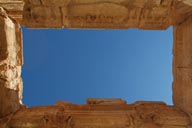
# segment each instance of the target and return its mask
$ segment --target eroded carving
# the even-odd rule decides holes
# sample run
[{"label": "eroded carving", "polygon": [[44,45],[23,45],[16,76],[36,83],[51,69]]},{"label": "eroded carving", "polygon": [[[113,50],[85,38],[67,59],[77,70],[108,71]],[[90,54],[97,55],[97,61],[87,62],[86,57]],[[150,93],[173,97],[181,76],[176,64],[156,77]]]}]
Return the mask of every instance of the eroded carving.
[{"label": "eroded carving", "polygon": [[184,4],[183,1],[168,0],[164,1],[160,0],[150,0],[146,1],[136,0],[135,1],[129,0],[109,0],[105,1],[99,0],[90,1],[84,0],[58,0],[53,2],[48,0],[41,0],[43,1],[38,0],[32,2],[28,0],[26,0],[24,20],[24,25],[28,27],[37,28],[35,27],[45,28],[49,27],[58,28],[66,27],[71,28],[110,28],[108,29],[122,28],[126,29],[132,27],[130,28],[151,29],[166,29],[167,27],[176,23],[182,22],[182,20],[192,14],[191,6]]},{"label": "eroded carving", "polygon": [[[21,110],[14,115],[11,119],[7,125],[10,127],[20,127],[24,128],[35,127],[58,128],[83,128],[87,127],[94,128],[99,128],[103,127],[110,128],[120,128],[124,127],[133,128],[170,128],[174,127],[179,128],[187,128],[190,124],[190,120],[188,116],[180,110],[162,103],[148,102],[138,102],[134,104],[122,104],[121,102],[117,103],[116,100],[109,99],[110,102],[103,104],[88,104],[84,105],[70,104],[63,104],[59,106],[35,107]],[[3,121],[0,120],[0,126],[3,125]],[[103,101],[103,99],[97,99],[97,101]],[[113,102],[113,104],[110,103]]]},{"label": "eroded carving", "polygon": [[44,126],[46,127],[50,127],[50,128],[54,127],[59,128],[72,128],[72,122],[71,124],[72,118],[73,117],[69,114],[66,114],[62,111],[58,111],[55,115],[51,113],[47,112],[45,113],[44,118],[44,122],[45,122]]}]

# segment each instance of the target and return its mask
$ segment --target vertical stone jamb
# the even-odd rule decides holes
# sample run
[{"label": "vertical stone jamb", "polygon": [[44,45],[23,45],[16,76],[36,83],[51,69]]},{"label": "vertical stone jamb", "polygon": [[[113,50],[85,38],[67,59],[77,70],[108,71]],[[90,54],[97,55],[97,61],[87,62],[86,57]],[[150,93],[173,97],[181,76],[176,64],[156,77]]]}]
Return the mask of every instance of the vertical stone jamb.
[{"label": "vertical stone jamb", "polygon": [[192,17],[189,17],[187,20],[180,24],[174,25],[174,39],[173,58],[173,73],[174,77],[173,88],[173,99],[174,105],[190,115],[191,117],[192,115]]},{"label": "vertical stone jamb", "polygon": [[22,50],[22,46],[21,29],[19,25],[7,15],[3,8],[0,7],[0,117],[3,117],[7,115],[16,112],[19,108],[20,110],[22,95],[22,80],[20,76],[21,74],[21,67],[23,63]]}]

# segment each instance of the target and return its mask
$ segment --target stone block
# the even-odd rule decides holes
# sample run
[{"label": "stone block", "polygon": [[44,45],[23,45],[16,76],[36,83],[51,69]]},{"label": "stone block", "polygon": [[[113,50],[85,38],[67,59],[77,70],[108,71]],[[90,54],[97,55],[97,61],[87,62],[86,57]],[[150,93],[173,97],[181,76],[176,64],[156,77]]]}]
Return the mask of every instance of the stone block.
[{"label": "stone block", "polygon": [[26,14],[24,18],[24,24],[26,27],[33,28],[48,28],[46,27],[53,28],[61,28],[62,26],[62,20],[61,11],[59,7],[48,7],[40,6],[36,6],[34,7],[27,7],[25,8],[26,12]]},{"label": "stone block", "polygon": [[[128,16],[128,12],[126,7],[117,4],[109,3],[105,3],[101,4],[79,5],[70,6],[66,11],[66,8],[62,8],[62,13],[65,14],[63,17],[63,21],[66,22],[67,19],[69,27],[76,28],[121,28],[125,27],[125,24]],[[65,16],[66,14],[68,16]],[[66,12],[67,10],[67,14]]]},{"label": "stone block", "polygon": [[19,100],[18,91],[7,88],[3,85],[5,84],[0,78],[0,105],[1,103],[0,108],[0,118],[1,118],[10,114],[14,113],[20,109],[20,104]]}]

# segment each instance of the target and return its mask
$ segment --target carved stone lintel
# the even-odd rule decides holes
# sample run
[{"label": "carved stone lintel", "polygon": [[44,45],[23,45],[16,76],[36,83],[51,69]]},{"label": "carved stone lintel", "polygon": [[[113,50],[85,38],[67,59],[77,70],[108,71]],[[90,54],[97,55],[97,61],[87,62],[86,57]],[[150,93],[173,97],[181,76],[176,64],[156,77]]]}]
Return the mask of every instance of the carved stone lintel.
[{"label": "carved stone lintel", "polygon": [[99,0],[94,0],[90,1],[86,0],[57,0],[53,1],[49,0],[37,0],[33,1],[29,0],[26,0],[24,11],[24,19],[22,24],[30,28],[64,28],[62,27],[71,28],[88,28],[120,29],[136,28],[143,29],[160,30],[167,29],[171,25],[182,22],[188,16],[192,15],[192,8],[191,4],[186,4],[186,1],[174,0],[147,0],[149,1],[143,0],[136,1],[130,0],[105,0],[107,1]]},{"label": "carved stone lintel", "polygon": [[6,118],[0,120],[0,127],[6,125],[12,128],[28,128],[32,127],[37,128],[41,127],[44,128],[86,128],[84,127],[99,128],[103,127],[108,128],[119,128],[123,127],[136,128],[187,128],[190,124],[190,120],[188,116],[180,110],[170,106],[165,105],[167,104],[148,102],[140,102],[142,103],[128,104],[112,104],[108,105],[104,104],[88,104],[84,105],[70,104],[66,104],[63,106],[56,106],[38,107],[34,107],[26,109],[22,109],[18,111],[7,123]]}]

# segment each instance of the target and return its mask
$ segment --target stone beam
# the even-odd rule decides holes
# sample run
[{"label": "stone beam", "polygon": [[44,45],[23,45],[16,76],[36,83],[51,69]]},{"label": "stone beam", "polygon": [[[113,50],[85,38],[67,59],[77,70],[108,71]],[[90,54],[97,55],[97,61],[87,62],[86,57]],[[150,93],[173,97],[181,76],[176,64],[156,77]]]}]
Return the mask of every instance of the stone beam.
[{"label": "stone beam", "polygon": [[23,25],[30,28],[64,28],[62,27],[71,28],[94,28],[99,29],[97,28],[114,29],[122,29],[133,28],[159,30],[165,29],[174,24],[180,22],[187,17],[192,14],[191,4],[186,4],[182,1],[178,0],[90,0],[45,0],[25,0],[25,4]]},{"label": "stone beam", "polygon": [[22,96],[22,81],[20,77],[21,73],[21,67],[23,63],[22,52],[22,47],[21,30],[20,26],[13,20],[9,18],[7,14],[4,9],[0,7],[0,118],[9,114],[16,112],[20,107]]},{"label": "stone beam", "polygon": [[141,29],[160,30],[168,28],[171,25],[181,22],[192,14],[192,5],[190,0],[90,0],[29,0],[0,0],[0,6],[6,9],[9,15],[22,25],[31,28],[84,28],[118,29],[137,28]]},{"label": "stone beam", "polygon": [[160,0],[127,0],[91,0],[93,1],[85,0],[53,0],[55,1],[49,0],[26,0],[25,8],[24,23],[25,27],[37,28],[35,27],[46,28],[48,27],[59,28],[65,27],[70,28],[99,28],[122,29],[132,28],[149,29],[165,29],[172,24],[172,14],[171,10],[173,5],[173,0],[168,0],[164,1]]},{"label": "stone beam", "polygon": [[132,128],[188,128],[190,125],[190,120],[187,115],[178,109],[160,102],[137,102],[133,104],[127,104],[120,99],[89,99],[87,104],[83,105],[72,104],[67,102],[58,102],[55,106],[35,107],[22,109],[15,114],[16,115],[9,116],[0,120],[0,127],[11,128],[125,128],[123,127]]}]

